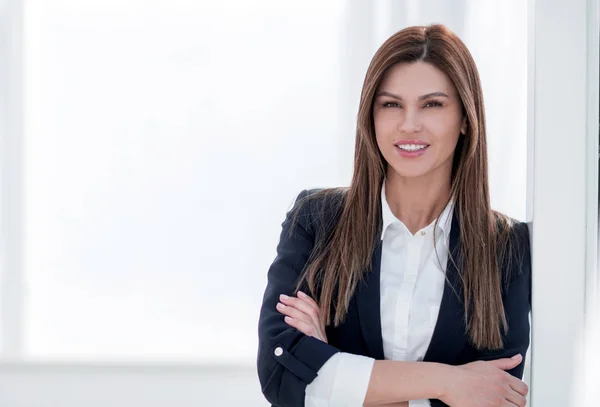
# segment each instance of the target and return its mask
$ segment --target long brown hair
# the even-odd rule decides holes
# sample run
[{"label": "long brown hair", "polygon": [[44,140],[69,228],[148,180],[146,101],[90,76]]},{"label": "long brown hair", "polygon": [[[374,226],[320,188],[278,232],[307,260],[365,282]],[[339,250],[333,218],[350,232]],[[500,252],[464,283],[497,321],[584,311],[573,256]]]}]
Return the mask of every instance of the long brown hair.
[{"label": "long brown hair", "polygon": [[467,121],[467,133],[460,137],[454,154],[450,195],[455,204],[460,228],[459,257],[450,259],[457,265],[462,281],[467,330],[472,343],[478,348],[498,349],[503,347],[502,336],[508,327],[502,300],[502,263],[513,256],[508,241],[513,223],[512,219],[491,209],[489,192],[486,131],[483,97],[478,71],[470,52],[457,35],[441,24],[422,27],[409,27],[394,34],[378,49],[369,66],[362,90],[357,120],[353,177],[349,187],[324,189],[308,197],[307,201],[321,197],[320,202],[332,202],[328,207],[320,208],[317,213],[331,212],[327,218],[331,220],[317,236],[314,247],[297,287],[306,286],[320,305],[322,322],[326,325],[342,323],[357,285],[370,269],[373,252],[381,232],[381,190],[388,164],[380,152],[376,142],[372,111],[375,92],[387,71],[395,64],[421,61],[429,63],[446,73],[456,87]]}]

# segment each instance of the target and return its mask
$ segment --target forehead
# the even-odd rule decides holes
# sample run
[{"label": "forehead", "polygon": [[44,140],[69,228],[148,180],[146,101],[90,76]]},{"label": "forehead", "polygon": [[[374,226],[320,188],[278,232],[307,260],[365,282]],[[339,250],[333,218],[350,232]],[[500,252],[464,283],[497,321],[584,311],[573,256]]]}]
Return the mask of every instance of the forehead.
[{"label": "forehead", "polygon": [[378,90],[382,91],[384,90],[405,97],[417,97],[428,93],[440,91],[450,94],[455,95],[456,93],[455,87],[449,77],[441,70],[429,63],[420,61],[412,63],[399,63],[392,66],[383,77]]}]

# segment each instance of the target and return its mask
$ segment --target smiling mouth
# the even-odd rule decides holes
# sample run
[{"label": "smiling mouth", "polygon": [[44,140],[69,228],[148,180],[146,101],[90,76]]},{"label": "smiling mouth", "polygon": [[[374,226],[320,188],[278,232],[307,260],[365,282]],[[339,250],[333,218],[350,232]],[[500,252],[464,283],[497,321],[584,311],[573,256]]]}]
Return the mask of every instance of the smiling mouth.
[{"label": "smiling mouth", "polygon": [[423,150],[429,146],[428,144],[398,144],[395,146],[404,151],[410,152],[419,151]]}]

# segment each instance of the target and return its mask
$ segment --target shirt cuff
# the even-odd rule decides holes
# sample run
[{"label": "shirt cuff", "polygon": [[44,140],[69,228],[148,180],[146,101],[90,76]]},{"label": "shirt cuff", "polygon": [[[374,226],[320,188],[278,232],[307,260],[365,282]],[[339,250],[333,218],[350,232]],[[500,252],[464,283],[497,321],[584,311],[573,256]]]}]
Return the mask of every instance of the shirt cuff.
[{"label": "shirt cuff", "polygon": [[346,353],[336,353],[319,369],[317,378],[307,386],[305,396],[305,407],[358,407],[362,406],[367,392],[373,365],[375,360],[367,357]]},{"label": "shirt cuff", "polygon": [[408,402],[409,407],[431,407],[431,403],[430,403],[429,399],[421,399],[417,400],[412,400]]}]

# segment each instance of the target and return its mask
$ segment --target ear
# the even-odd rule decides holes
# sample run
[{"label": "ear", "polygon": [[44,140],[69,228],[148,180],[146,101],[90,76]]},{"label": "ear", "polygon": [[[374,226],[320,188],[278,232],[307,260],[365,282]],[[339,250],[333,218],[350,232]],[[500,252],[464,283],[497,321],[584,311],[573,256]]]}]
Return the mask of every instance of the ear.
[{"label": "ear", "polygon": [[463,119],[461,127],[461,134],[462,134],[466,135],[467,133],[468,127],[467,118],[466,115]]}]

